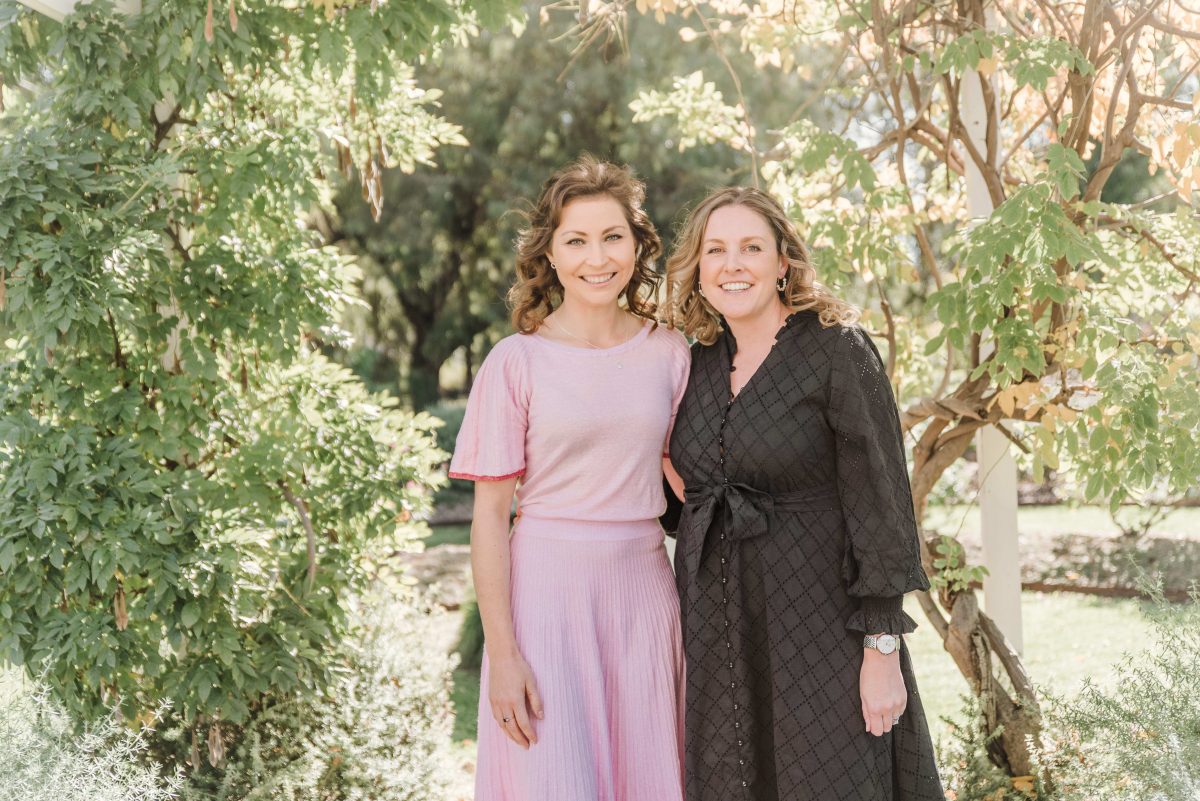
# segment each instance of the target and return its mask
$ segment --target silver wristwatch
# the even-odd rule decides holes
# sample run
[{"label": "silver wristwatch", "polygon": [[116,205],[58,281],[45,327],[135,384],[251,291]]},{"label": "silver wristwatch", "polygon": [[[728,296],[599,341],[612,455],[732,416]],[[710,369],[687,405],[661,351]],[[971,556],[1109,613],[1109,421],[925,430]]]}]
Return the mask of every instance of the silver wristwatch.
[{"label": "silver wristwatch", "polygon": [[899,643],[899,639],[896,635],[888,634],[876,635],[865,635],[863,643],[864,648],[874,649],[885,655],[893,653],[897,648]]}]

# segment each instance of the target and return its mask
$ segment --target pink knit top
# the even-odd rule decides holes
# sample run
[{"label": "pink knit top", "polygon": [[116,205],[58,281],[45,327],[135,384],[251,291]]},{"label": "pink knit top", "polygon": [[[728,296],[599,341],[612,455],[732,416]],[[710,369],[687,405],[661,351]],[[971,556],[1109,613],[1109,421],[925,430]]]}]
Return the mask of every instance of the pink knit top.
[{"label": "pink knit top", "polygon": [[661,466],[676,413],[686,385],[691,356],[687,342],[679,332],[647,323],[639,333],[617,347],[598,349],[570,346],[536,334],[514,334],[498,342],[481,365],[472,388],[450,466],[450,477],[474,480],[497,480],[519,476],[517,498],[520,514],[535,518],[606,522],[639,521],[658,517],[665,510]]}]

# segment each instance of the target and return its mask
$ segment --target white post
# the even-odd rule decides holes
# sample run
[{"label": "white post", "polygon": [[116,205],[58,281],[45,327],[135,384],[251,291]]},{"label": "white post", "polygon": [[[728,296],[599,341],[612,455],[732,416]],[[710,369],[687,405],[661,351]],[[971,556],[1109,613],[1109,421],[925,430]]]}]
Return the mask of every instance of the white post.
[{"label": "white post", "polygon": [[[78,0],[19,0],[22,4],[35,11],[59,21],[63,20],[74,8],[78,4]],[[127,14],[137,14],[141,12],[141,0],[116,0],[115,6],[118,11]]]},{"label": "white post", "polygon": [[[1006,437],[991,426],[979,430],[976,441],[980,488],[981,533],[985,565],[990,573],[984,580],[984,609],[1019,653],[1023,653],[1023,639],[1019,542],[1017,522],[1017,469]],[[962,120],[978,152],[986,154],[986,126],[987,116],[979,75],[973,70],[966,70],[961,85]],[[969,213],[974,221],[989,216],[994,208],[982,174],[971,158],[966,156],[966,179]]]}]

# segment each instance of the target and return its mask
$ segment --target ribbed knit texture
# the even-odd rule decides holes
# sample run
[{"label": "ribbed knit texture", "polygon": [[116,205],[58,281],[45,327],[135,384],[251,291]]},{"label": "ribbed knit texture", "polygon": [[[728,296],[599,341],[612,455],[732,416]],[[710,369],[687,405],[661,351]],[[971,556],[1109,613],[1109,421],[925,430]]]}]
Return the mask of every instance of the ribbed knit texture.
[{"label": "ribbed knit texture", "polygon": [[494,721],[487,695],[490,667],[485,657],[479,713],[476,801],[677,801],[682,798],[682,748],[683,662],[677,598],[673,576],[657,522],[604,524],[563,521],[525,520],[518,522],[512,541],[512,603],[518,646],[532,669],[544,702],[545,718],[533,721],[539,741],[527,751],[513,743]]}]

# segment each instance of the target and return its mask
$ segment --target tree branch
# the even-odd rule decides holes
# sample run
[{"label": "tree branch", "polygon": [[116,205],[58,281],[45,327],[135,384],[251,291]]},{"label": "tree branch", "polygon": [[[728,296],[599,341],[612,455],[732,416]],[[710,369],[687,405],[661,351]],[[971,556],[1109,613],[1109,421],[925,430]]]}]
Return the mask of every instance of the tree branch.
[{"label": "tree branch", "polygon": [[306,533],[307,566],[305,592],[311,591],[316,575],[316,537],[305,502],[293,494],[286,482],[281,479],[277,483],[281,489],[286,500],[295,507],[300,517]]}]

